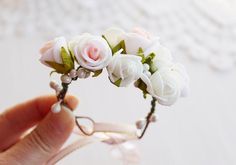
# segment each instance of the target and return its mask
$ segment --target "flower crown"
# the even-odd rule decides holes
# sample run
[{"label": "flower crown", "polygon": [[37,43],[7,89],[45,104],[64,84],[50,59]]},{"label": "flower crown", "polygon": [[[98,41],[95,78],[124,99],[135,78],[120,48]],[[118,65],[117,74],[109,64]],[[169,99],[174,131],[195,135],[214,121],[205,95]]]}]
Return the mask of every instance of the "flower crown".
[{"label": "flower crown", "polygon": [[[149,123],[156,120],[154,114],[156,102],[162,105],[171,106],[181,96],[185,96],[188,89],[189,79],[184,67],[178,63],[174,63],[170,52],[168,49],[161,45],[157,37],[152,36],[144,30],[137,28],[132,32],[126,32],[117,28],[110,28],[103,33],[102,36],[97,36],[86,33],[75,37],[68,42],[64,37],[60,37],[46,43],[40,50],[42,57],[41,55],[40,61],[47,66],[53,68],[55,72],[61,74],[61,86],[54,82],[50,82],[50,86],[56,91],[58,102],[52,108],[52,112],[59,112],[61,107],[59,106],[64,103],[64,98],[67,92],[69,84],[79,78],[84,79],[89,77],[92,72],[92,77],[99,76],[105,68],[107,71],[110,82],[118,87],[125,87],[133,83],[136,87],[142,91],[145,99],[147,95],[152,95],[151,109],[145,119],[147,125],[144,125],[144,120],[139,120],[136,124],[138,129],[144,129],[139,138],[143,136]],[[77,125],[84,134],[89,135],[94,133],[94,131],[88,133],[77,121]],[[93,121],[92,119],[88,118],[89,120]],[[77,117],[78,119],[82,117]]]}]

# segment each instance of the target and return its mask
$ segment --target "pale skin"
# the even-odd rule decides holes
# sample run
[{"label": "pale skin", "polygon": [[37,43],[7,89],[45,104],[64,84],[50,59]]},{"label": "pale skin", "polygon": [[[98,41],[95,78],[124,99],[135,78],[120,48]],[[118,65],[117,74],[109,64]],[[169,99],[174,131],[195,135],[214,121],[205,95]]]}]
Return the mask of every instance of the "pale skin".
[{"label": "pale skin", "polygon": [[[75,120],[72,111],[77,107],[78,101],[75,97],[71,96],[67,96],[65,100],[69,108],[63,107],[60,113],[52,113],[50,110],[51,106],[56,102],[55,96],[48,96],[41,96],[36,98],[17,105],[13,107],[7,109],[2,113],[0,113],[0,165],[41,165],[46,163],[61,147],[66,141],[69,137],[73,130],[75,122],[73,121]],[[28,130],[34,128],[31,132],[25,135]]]}]

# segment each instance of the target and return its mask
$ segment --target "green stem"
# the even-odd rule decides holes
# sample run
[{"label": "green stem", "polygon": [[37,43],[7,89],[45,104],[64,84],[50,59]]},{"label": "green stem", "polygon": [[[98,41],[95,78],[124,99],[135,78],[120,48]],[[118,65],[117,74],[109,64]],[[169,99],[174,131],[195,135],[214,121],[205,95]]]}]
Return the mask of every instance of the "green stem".
[{"label": "green stem", "polygon": [[156,102],[157,101],[156,98],[152,97],[151,106],[151,107],[150,111],[146,117],[146,124],[143,130],[143,131],[139,137],[140,140],[144,135],[150,123],[150,120],[152,116],[155,112]]}]

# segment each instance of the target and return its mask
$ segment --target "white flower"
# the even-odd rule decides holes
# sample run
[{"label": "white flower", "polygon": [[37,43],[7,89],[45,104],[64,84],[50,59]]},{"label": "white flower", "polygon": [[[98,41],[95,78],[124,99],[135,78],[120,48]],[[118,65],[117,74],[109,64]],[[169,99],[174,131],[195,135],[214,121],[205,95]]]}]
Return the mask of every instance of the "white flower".
[{"label": "white flower", "polygon": [[111,28],[107,30],[106,30],[103,35],[104,35],[108,42],[111,46],[113,48],[123,40],[124,40],[125,43],[126,53],[129,54],[137,55],[139,48],[142,48],[144,51],[155,43],[159,42],[157,38],[152,37],[152,38],[143,31],[141,33],[140,30],[134,30],[134,32],[131,32],[127,33],[120,29],[116,28]]},{"label": "white flower", "polygon": [[40,50],[41,55],[42,55],[40,59],[41,62],[46,65],[49,66],[47,63],[48,62],[54,62],[59,64],[63,64],[63,62],[61,58],[61,49],[63,46],[68,53],[68,49],[66,39],[63,37],[59,37],[47,42]]},{"label": "white flower", "polygon": [[155,58],[152,61],[151,67],[150,65],[152,71],[154,72],[158,69],[162,68],[163,67],[171,67],[169,66],[173,65],[173,58],[170,51],[165,47],[161,45],[158,43],[156,44],[155,44],[147,49],[144,53],[146,55],[151,54],[149,53],[153,53],[155,54]]},{"label": "white flower", "polygon": [[90,70],[94,71],[102,69],[107,66],[110,60],[111,60],[112,54],[111,50],[108,44],[102,37],[98,36],[94,36],[86,33],[82,35],[78,36],[71,41],[69,43],[69,47],[76,59],[78,63],[78,64],[87,69]]},{"label": "white flower", "polygon": [[188,88],[189,79],[184,67],[180,64],[175,64],[170,67],[164,67],[157,70],[150,78],[144,75],[143,74],[141,78],[147,86],[147,90],[152,96],[157,98],[157,99],[160,104],[169,106],[175,103],[176,101]]},{"label": "white flower", "polygon": [[136,27],[134,28],[133,28],[132,32],[133,30],[133,32],[142,36],[145,38],[150,39],[152,38],[152,36],[149,32],[144,29],[140,27]]},{"label": "white flower", "polygon": [[123,34],[122,39],[124,40],[125,44],[126,52],[129,54],[137,54],[140,47],[141,48],[144,50],[145,50],[150,46],[152,45],[154,41],[151,40],[139,34],[135,33],[125,33],[127,34]]},{"label": "white flower", "polygon": [[113,48],[123,40],[122,36],[126,33],[121,29],[117,28],[112,27],[114,28],[110,28],[106,30],[103,34],[106,39],[112,48]]},{"label": "white flower", "polygon": [[182,83],[180,96],[182,97],[186,97],[188,94],[190,89],[189,88],[190,79],[187,73],[185,68],[182,64],[178,63],[174,65],[173,65],[172,69],[179,73],[181,75],[181,79]]},{"label": "white flower", "polygon": [[119,86],[123,86],[121,87],[127,86],[131,83],[139,79],[143,72],[143,66],[141,62],[141,57],[139,57],[134,55],[124,54],[120,54],[118,51],[113,57],[107,68],[110,80],[114,83],[118,80],[122,80],[121,81]]}]

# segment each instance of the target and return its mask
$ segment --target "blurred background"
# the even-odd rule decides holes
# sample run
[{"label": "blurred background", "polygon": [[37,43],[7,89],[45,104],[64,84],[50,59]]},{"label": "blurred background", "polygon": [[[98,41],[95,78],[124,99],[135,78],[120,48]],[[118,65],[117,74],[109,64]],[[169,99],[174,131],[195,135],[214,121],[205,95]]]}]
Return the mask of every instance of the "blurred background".
[{"label": "blurred background", "polygon": [[[157,106],[159,121],[151,126],[143,140],[136,143],[141,153],[141,165],[236,165],[236,97],[234,93],[236,89],[236,0],[121,0],[117,1],[107,0],[0,0],[0,69],[1,73],[0,98],[0,113],[7,107],[36,96],[54,92],[48,87],[50,70],[39,63],[39,49],[45,41],[61,35],[68,37],[85,32],[99,34],[107,28],[113,26],[120,27],[129,30],[135,27],[142,27],[154,34],[159,36],[162,43],[171,50],[175,59],[185,65],[191,80],[191,91],[189,97],[179,99],[177,103],[171,107]],[[149,100],[144,100],[140,91],[132,87],[118,89],[109,82],[105,72],[101,77],[75,82],[71,87],[69,92],[80,99],[80,104],[77,110],[77,114],[88,115],[98,121],[112,121],[132,123],[146,114],[149,109]],[[109,155],[110,146],[103,144],[94,144],[72,154],[58,164],[62,165],[66,164],[73,165],[77,164],[90,165],[100,164],[109,165],[118,165],[122,163]]]}]

